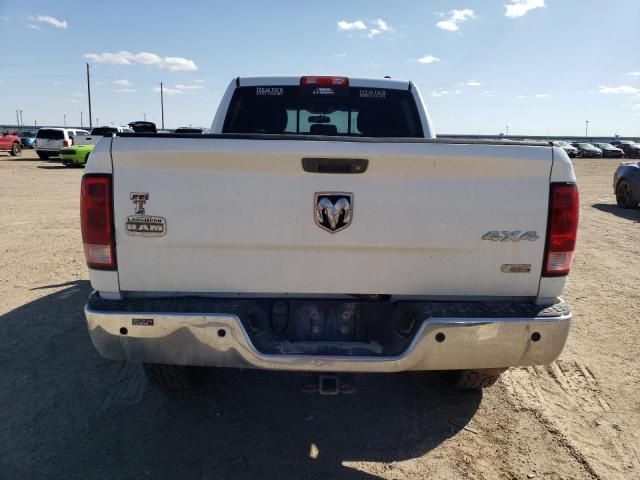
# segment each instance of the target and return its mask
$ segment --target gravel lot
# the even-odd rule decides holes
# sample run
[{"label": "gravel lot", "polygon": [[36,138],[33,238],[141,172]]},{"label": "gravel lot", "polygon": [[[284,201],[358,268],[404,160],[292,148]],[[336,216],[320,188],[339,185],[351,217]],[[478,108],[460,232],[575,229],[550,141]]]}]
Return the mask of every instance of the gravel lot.
[{"label": "gravel lot", "polygon": [[479,395],[452,392],[437,374],[365,375],[356,377],[357,394],[326,397],[301,392],[301,375],[250,371],[213,374],[202,391],[168,396],[147,385],[140,366],[105,361],[97,355],[87,336],[82,308],[90,289],[82,252],[78,220],[78,191],[82,169],[68,169],[55,162],[42,162],[29,150],[16,160],[0,152],[0,456],[0,478],[278,478],[370,479],[375,478],[597,478],[601,479],[640,478],[640,358],[638,354],[640,307],[640,212],[617,209],[610,184],[617,160],[575,160],[581,190],[582,218],[577,256],[565,296],[576,311],[568,346],[560,359],[551,366],[510,370],[495,387]]}]

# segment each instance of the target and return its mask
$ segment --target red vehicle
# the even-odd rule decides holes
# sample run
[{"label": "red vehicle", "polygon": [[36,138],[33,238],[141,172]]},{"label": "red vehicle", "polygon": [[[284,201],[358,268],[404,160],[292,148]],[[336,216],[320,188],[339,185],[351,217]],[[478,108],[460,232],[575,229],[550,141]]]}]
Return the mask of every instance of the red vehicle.
[{"label": "red vehicle", "polygon": [[22,151],[21,141],[20,137],[13,132],[8,131],[4,131],[0,136],[0,151],[7,151],[13,156],[19,156]]}]

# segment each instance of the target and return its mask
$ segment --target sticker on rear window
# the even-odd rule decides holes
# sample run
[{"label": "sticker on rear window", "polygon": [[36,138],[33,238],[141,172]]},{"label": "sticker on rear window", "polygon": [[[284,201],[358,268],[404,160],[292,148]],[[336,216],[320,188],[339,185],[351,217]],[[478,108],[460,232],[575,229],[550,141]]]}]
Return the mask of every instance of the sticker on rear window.
[{"label": "sticker on rear window", "polygon": [[256,87],[256,96],[283,96],[284,94],[284,88],[280,87]]},{"label": "sticker on rear window", "polygon": [[359,92],[359,97],[362,98],[371,98],[375,99],[377,98],[381,99],[386,98],[387,94],[387,91],[383,89],[360,89]]},{"label": "sticker on rear window", "polygon": [[335,95],[336,93],[334,88],[328,87],[315,87],[312,91],[312,95],[320,96],[329,95]]}]

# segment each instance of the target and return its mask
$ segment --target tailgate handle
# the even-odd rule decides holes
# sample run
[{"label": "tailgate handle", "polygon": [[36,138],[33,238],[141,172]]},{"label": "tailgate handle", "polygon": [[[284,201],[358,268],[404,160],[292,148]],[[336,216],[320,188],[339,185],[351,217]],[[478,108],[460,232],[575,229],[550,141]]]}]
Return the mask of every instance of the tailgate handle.
[{"label": "tailgate handle", "polygon": [[329,158],[302,158],[302,165],[305,172],[316,173],[339,174],[360,174],[366,171],[369,163],[369,159],[351,159]]}]

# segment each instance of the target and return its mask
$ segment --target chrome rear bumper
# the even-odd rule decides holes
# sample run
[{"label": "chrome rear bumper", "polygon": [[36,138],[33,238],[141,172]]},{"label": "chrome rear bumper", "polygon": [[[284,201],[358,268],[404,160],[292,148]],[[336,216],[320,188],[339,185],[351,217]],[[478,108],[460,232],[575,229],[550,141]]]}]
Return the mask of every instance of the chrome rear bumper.
[{"label": "chrome rear bumper", "polygon": [[138,312],[125,309],[121,311],[85,308],[90,338],[101,355],[109,359],[168,364],[300,371],[339,372],[394,372],[412,370],[440,370],[497,368],[544,364],[550,363],[559,356],[567,339],[572,315],[567,305],[560,302],[545,309],[540,306],[540,314],[535,316],[486,318],[436,317],[425,318],[406,350],[396,356],[328,356],[263,353],[257,350],[237,315],[222,313],[202,313]]}]

